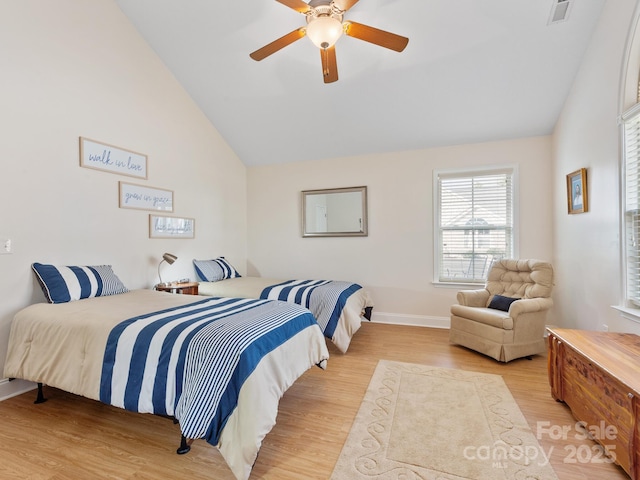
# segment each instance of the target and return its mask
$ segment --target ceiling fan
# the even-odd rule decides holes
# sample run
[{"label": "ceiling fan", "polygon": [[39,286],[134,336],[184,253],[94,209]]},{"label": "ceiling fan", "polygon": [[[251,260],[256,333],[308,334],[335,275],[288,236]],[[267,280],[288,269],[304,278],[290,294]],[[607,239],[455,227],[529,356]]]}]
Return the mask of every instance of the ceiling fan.
[{"label": "ceiling fan", "polygon": [[320,50],[324,83],[330,83],[338,80],[335,43],[343,33],[349,36],[399,52],[403,51],[410,39],[369,26],[350,21],[343,21],[344,14],[360,0],[310,0],[308,4],[301,0],[275,0],[280,3],[306,16],[307,25],[291,32],[266,45],[250,54],[251,59],[259,61],[300,39],[306,35]]}]

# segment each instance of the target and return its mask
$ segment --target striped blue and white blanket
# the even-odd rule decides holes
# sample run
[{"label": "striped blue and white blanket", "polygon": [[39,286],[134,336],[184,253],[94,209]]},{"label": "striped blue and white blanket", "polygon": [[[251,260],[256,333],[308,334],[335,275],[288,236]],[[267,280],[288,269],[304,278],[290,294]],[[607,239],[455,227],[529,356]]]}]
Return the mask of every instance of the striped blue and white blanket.
[{"label": "striped blue and white blanket", "polygon": [[307,310],[288,303],[253,299],[208,298],[194,303],[134,317],[117,325],[110,333],[105,351],[100,388],[100,401],[133,411],[173,416],[179,421],[182,433],[187,438],[204,438],[213,445],[217,445],[226,420],[237,405],[239,392],[245,380],[249,377],[263,357],[303,330],[318,327],[314,318]]},{"label": "striped blue and white blanket", "polygon": [[291,280],[265,288],[260,295],[261,299],[281,300],[298,304],[309,309],[316,318],[326,338],[333,338],[340,316],[346,304],[348,298],[362,287],[358,284],[341,281],[319,280]]}]

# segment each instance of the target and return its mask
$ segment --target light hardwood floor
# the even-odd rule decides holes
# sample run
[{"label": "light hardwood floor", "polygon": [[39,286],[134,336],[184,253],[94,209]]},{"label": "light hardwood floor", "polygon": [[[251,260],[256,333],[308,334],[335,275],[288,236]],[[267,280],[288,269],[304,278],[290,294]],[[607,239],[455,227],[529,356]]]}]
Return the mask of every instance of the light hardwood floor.
[{"label": "light hardwood floor", "polygon": [[[329,478],[379,359],[393,360],[498,374],[502,375],[523,413],[545,452],[551,452],[551,462],[560,480],[628,479],[627,475],[617,466],[602,461],[592,440],[582,440],[569,409],[551,398],[547,377],[546,356],[537,356],[530,360],[522,359],[503,364],[448,342],[448,330],[374,324],[366,322],[356,335],[347,354],[343,355],[330,345],[331,356],[326,372],[315,367],[304,374],[286,393],[281,401],[276,425],[266,437],[250,479],[292,480]],[[174,453],[179,441],[179,428],[168,419],[128,412],[50,388],[45,388],[47,403],[34,405],[35,391],[0,402],[0,479],[62,480],[67,479],[197,479],[234,480],[216,448],[197,440],[189,454],[180,457]],[[553,435],[563,428],[567,431],[567,435]]]}]

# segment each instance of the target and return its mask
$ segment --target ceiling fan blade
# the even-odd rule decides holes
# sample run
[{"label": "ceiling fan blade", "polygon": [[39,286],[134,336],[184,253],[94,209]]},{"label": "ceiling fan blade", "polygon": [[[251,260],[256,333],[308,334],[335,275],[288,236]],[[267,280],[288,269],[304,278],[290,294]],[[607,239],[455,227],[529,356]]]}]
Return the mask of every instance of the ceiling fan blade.
[{"label": "ceiling fan blade", "polygon": [[308,4],[301,0],[275,0],[278,2],[286,6],[303,14],[307,13],[310,9]]},{"label": "ceiling fan blade", "polygon": [[281,37],[257,50],[250,54],[251,58],[257,61],[259,61],[296,41],[305,36],[305,28],[300,28]]},{"label": "ceiling fan blade", "polygon": [[336,57],[335,46],[325,49],[320,49],[321,58],[324,83],[330,83],[334,82],[338,80],[337,63]]},{"label": "ceiling fan blade", "polygon": [[340,9],[341,11],[345,12],[354,6],[359,0],[333,0],[334,5]]},{"label": "ceiling fan blade", "polygon": [[407,45],[409,40],[410,39],[369,26],[350,21],[348,21],[344,23],[344,30],[346,34],[352,37],[390,49],[399,52],[403,51]]}]

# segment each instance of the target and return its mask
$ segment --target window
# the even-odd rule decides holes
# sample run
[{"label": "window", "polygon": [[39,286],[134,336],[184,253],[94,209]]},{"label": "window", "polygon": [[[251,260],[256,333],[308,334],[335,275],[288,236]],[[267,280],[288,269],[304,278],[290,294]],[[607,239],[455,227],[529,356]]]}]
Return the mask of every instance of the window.
[{"label": "window", "polygon": [[452,171],[434,171],[434,197],[435,269],[434,282],[439,283],[484,283],[489,269],[493,261],[502,258],[511,258],[515,256],[514,225],[514,192],[516,171],[515,167],[501,167],[478,170]]},{"label": "window", "polygon": [[637,104],[625,113],[622,117],[624,128],[623,146],[624,160],[624,188],[625,192],[624,213],[625,247],[626,285],[626,298],[628,306],[640,307],[640,167],[640,104]]}]

